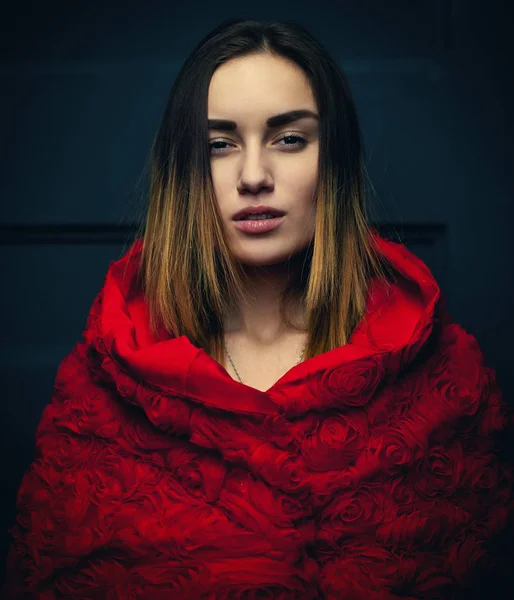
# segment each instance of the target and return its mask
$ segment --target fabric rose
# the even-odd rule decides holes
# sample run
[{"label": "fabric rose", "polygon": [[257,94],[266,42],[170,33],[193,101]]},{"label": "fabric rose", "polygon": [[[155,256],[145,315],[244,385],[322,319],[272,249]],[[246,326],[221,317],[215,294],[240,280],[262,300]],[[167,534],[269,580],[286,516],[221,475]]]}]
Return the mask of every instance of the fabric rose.
[{"label": "fabric rose", "polygon": [[380,467],[388,474],[395,474],[399,470],[407,468],[413,465],[415,461],[422,455],[422,450],[411,436],[403,431],[389,429],[380,437],[374,440],[373,444]]},{"label": "fabric rose", "polygon": [[[500,465],[494,455],[489,453],[485,453],[484,450],[473,450],[469,449],[466,454],[462,457],[462,467],[465,485],[470,487],[475,491],[482,492],[495,491],[501,478]],[[501,489],[505,489],[505,485],[501,485]]]},{"label": "fabric rose", "polygon": [[397,384],[392,388],[388,388],[392,394],[392,401],[390,405],[390,410],[393,419],[404,416],[408,411],[418,397],[426,393],[428,386],[429,375],[428,372],[413,372],[411,371],[398,379]]},{"label": "fabric rose", "polygon": [[[226,468],[224,462],[220,458],[206,454],[200,454],[183,452],[181,456],[178,452],[174,457],[174,466],[177,479],[183,486],[185,490],[195,498],[206,500],[208,502],[212,502],[218,498],[226,475]],[[170,460],[170,453],[168,457]]]},{"label": "fabric rose", "polygon": [[333,405],[337,405],[341,403],[351,406],[364,406],[370,399],[381,381],[385,371],[381,357],[368,357],[351,363],[346,363],[341,366],[331,370],[328,370],[322,375],[320,383],[320,390],[323,395],[330,400]]},{"label": "fabric rose", "polygon": [[449,545],[447,563],[448,561],[448,567],[451,571],[454,577],[459,581],[467,582],[472,574],[475,567],[487,558],[487,550],[483,542],[484,541],[481,535],[470,532],[466,537],[459,536]]},{"label": "fabric rose", "polygon": [[279,415],[268,415],[263,419],[262,426],[265,433],[269,440],[279,448],[285,450],[294,450],[296,445],[294,440],[292,424]]},{"label": "fabric rose", "polygon": [[236,478],[231,488],[234,492],[226,502],[232,518],[241,523],[251,530],[260,530],[270,528],[270,524],[282,528],[294,528],[297,521],[311,516],[311,510],[309,505],[288,494],[268,488],[262,481],[251,478],[247,482],[244,480],[237,483],[237,479],[242,479],[242,475]]},{"label": "fabric rose", "polygon": [[369,405],[367,416],[370,426],[382,426],[387,427],[398,422],[398,419],[406,415],[415,402],[423,384],[422,377],[412,378],[412,383],[408,380],[404,381],[397,387],[382,387],[373,400]]},{"label": "fabric rose", "polygon": [[463,449],[461,443],[457,442],[448,447],[444,447],[439,445],[429,448],[426,454],[417,466],[417,473],[420,475],[414,479],[413,484],[414,489],[422,496],[429,499],[443,495],[451,495],[457,490],[462,487],[466,471],[463,454]]},{"label": "fabric rose", "polygon": [[325,598],[331,599],[340,598],[348,598],[352,600],[382,600],[395,598],[399,596],[389,591],[393,588],[400,589],[403,585],[406,591],[401,596],[414,599],[414,595],[410,594],[409,583],[415,577],[416,571],[419,567],[413,558],[408,556],[402,557],[393,551],[369,541],[356,539],[347,541],[343,544],[340,552],[335,555],[333,559],[325,565],[322,571],[322,588]]},{"label": "fabric rose", "polygon": [[382,498],[383,491],[374,484],[359,484],[358,489],[350,489],[341,491],[337,498],[327,507],[322,511],[317,532],[317,539],[329,545],[338,543],[344,538],[362,535],[375,530],[376,526],[384,517],[384,504]]},{"label": "fabric rose", "polygon": [[[392,499],[397,507],[401,508],[410,506],[416,500],[416,495],[407,477],[403,476],[396,478],[391,481],[389,491]],[[397,512],[401,513],[401,510]]]},{"label": "fabric rose", "polygon": [[435,389],[446,401],[450,410],[458,416],[472,416],[476,414],[481,404],[483,397],[483,390],[487,386],[489,378],[487,369],[483,367],[483,357],[474,337],[468,334],[461,328],[452,327],[445,335],[449,338],[447,347],[436,356],[436,360],[431,361],[431,373],[437,384]]},{"label": "fabric rose", "polygon": [[301,452],[309,468],[316,471],[324,471],[333,469],[344,468],[355,460],[364,444],[365,438],[362,434],[362,429],[367,432],[367,424],[366,415],[362,414],[360,419],[366,421],[360,427],[357,423],[357,417],[353,420],[345,415],[328,417],[324,419],[315,435],[307,437],[302,444]]},{"label": "fabric rose", "polygon": [[473,375],[463,372],[460,376],[456,376],[441,383],[438,387],[439,393],[448,400],[450,404],[454,406],[458,414],[470,416],[476,413],[480,405],[480,392],[478,386],[473,386]]}]

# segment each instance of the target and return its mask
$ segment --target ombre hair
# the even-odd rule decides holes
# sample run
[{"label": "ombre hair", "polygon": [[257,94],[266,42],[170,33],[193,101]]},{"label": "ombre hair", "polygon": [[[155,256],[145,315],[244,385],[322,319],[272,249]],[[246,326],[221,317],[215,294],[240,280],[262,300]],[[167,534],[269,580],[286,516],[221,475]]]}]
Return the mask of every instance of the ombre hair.
[{"label": "ombre hair", "polygon": [[305,321],[308,338],[304,360],[348,343],[353,330],[366,315],[366,297],[371,278],[378,277],[387,287],[397,272],[379,251],[365,213],[365,170],[362,141],[354,101],[345,75],[323,47],[304,27],[291,21],[266,23],[249,19],[232,19],[223,22],[198,43],[182,67],[171,89],[165,110],[151,150],[149,203],[146,219],[140,223],[139,235],[144,239],[137,280],[146,298],[151,331],[155,338],[184,336],[223,365],[223,324],[225,316],[240,302],[248,301],[243,286],[244,270],[231,253],[224,225],[218,209],[211,173],[207,123],[208,90],[212,75],[218,67],[233,58],[263,53],[293,61],[304,71],[311,85],[320,116],[318,178],[313,200],[316,212],[313,242],[299,255],[303,268],[289,282],[281,299],[280,313],[284,322],[293,327],[287,310],[299,299],[305,308]]}]

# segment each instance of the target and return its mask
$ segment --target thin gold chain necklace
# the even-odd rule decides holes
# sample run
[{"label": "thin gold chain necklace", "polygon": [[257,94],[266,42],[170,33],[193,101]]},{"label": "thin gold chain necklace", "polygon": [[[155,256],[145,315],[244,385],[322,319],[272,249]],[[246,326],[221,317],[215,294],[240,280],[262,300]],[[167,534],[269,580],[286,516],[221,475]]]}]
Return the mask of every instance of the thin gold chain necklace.
[{"label": "thin gold chain necklace", "polygon": [[[237,370],[229,353],[226,344],[225,340],[223,340],[224,344],[225,351],[240,382],[243,383],[243,382]],[[303,347],[303,348],[299,358],[295,366],[299,364],[301,361],[303,357],[307,345],[307,341]]]}]

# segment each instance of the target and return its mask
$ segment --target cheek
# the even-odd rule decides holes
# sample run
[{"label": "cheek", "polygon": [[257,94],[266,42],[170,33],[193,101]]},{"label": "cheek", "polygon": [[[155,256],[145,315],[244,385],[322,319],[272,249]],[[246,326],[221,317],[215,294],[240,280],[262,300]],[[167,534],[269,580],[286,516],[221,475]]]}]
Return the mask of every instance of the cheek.
[{"label": "cheek", "polygon": [[224,185],[226,186],[229,178],[226,173],[223,172],[223,169],[218,166],[215,162],[211,167],[211,178],[214,190],[216,193],[220,190],[222,190]]},{"label": "cheek", "polygon": [[218,204],[221,208],[231,196],[233,192],[234,184],[233,178],[230,177],[228,173],[224,173],[222,169],[211,169],[212,187],[213,185],[214,194]]},{"label": "cheek", "polygon": [[288,186],[298,194],[303,197],[312,196],[316,187],[318,176],[318,169],[317,164],[311,160],[300,162],[293,167],[285,176]]},{"label": "cheek", "polygon": [[315,202],[315,195],[317,187],[317,173],[306,173],[304,172],[299,174],[295,177],[291,177],[282,187],[285,196],[292,198],[303,206],[306,213],[313,209]]}]

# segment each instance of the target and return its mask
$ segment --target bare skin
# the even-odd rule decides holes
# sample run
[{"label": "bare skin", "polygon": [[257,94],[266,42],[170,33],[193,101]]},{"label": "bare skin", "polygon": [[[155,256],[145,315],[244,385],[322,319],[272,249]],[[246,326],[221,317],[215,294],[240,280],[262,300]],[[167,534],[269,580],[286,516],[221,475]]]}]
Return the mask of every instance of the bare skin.
[{"label": "bare skin", "polygon": [[225,368],[232,378],[238,381],[237,372],[241,378],[243,383],[261,391],[266,391],[294,366],[298,363],[303,347],[307,340],[307,334],[303,332],[290,332],[268,346],[257,346],[254,342],[243,335],[225,334],[226,344],[236,368],[237,374],[229,359],[225,356]]},{"label": "bare skin", "polygon": [[[237,122],[234,130],[210,129],[211,172],[219,210],[227,229],[231,249],[244,268],[250,301],[235,307],[224,321],[226,345],[244,383],[265,391],[297,362],[307,336],[305,331],[298,332],[285,324],[279,315],[279,300],[294,262],[289,260],[307,247],[313,240],[315,225],[314,194],[317,182],[319,145],[318,140],[318,118],[306,117],[271,128],[265,123],[269,117],[297,109],[306,109],[319,114],[309,81],[297,65],[280,57],[259,54],[232,59],[217,69],[210,82],[208,98],[208,120],[221,119]],[[233,224],[232,217],[239,209],[258,204],[268,205],[286,212],[285,218],[278,228],[265,234],[253,235],[238,231]],[[305,329],[303,306],[299,304],[292,315],[296,324]],[[232,366],[227,359],[227,370],[237,379]]]}]

